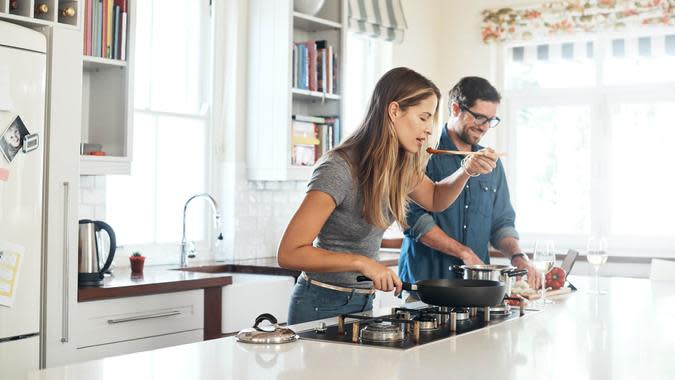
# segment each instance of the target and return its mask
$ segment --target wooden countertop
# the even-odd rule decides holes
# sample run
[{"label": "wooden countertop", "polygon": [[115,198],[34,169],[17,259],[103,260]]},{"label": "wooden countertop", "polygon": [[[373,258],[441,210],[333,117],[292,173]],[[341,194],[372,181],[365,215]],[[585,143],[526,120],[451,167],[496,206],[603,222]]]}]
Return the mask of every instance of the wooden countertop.
[{"label": "wooden countertop", "polygon": [[[78,302],[83,302],[115,298],[128,297],[173,292],[204,288],[220,287],[232,284],[232,274],[236,273],[287,276],[299,277],[300,271],[282,268],[278,264],[276,258],[272,257],[229,262],[197,262],[182,270],[177,270],[177,266],[173,265],[153,266],[146,266],[142,275],[132,275],[129,268],[116,268],[112,276],[106,276],[101,287],[81,287],[78,291]],[[398,251],[386,250],[380,253],[380,262],[386,266],[397,266],[399,257]]]},{"label": "wooden countertop", "polygon": [[206,273],[175,270],[176,266],[146,266],[142,275],[132,274],[129,268],[117,268],[111,276],[106,276],[101,287],[79,287],[78,292],[78,302],[83,302],[114,298],[146,295],[181,291],[205,288],[226,286],[232,283],[232,276],[227,273]]}]

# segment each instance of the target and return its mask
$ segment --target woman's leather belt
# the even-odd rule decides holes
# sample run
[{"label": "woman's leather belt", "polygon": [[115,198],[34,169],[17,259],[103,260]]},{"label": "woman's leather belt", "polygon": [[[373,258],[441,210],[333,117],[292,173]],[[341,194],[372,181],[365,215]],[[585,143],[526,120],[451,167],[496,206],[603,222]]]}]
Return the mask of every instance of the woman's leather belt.
[{"label": "woman's leather belt", "polygon": [[305,272],[302,272],[301,277],[306,280],[309,284],[324,288],[341,292],[350,293],[365,294],[370,295],[375,293],[375,289],[352,288],[348,287],[344,287],[330,284],[322,282],[309,278]]}]

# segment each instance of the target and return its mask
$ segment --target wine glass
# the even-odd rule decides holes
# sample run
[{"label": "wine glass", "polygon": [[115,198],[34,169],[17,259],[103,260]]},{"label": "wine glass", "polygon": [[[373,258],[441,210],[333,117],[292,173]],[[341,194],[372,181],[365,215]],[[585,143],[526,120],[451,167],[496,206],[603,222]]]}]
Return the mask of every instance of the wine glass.
[{"label": "wine glass", "polygon": [[554,242],[548,240],[543,241],[536,241],[534,248],[533,261],[532,263],[534,267],[541,276],[541,298],[540,298],[542,306],[547,303],[552,303],[552,301],[546,299],[545,290],[545,274],[554,266],[555,258]]},{"label": "wine glass", "polygon": [[586,255],[587,255],[587,261],[593,266],[594,270],[595,284],[594,289],[588,291],[589,293],[598,295],[607,294],[607,292],[599,289],[599,272],[600,268],[608,259],[607,247],[608,243],[606,238],[602,237],[595,237],[593,236],[588,239]]}]

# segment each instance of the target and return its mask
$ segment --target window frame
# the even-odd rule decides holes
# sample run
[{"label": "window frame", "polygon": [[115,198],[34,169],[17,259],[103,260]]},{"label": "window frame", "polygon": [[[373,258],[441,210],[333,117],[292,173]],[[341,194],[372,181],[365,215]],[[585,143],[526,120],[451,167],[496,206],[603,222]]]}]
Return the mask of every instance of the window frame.
[{"label": "window frame", "polygon": [[[137,107],[135,101],[132,109],[134,120],[137,114],[152,117],[155,128],[159,130],[158,121],[161,117],[183,118],[203,123],[205,127],[204,133],[206,140],[203,152],[204,168],[204,189],[210,193],[214,191],[214,182],[218,179],[214,174],[214,166],[213,161],[215,146],[214,148],[213,107],[213,83],[209,78],[214,78],[214,48],[215,28],[212,2],[201,2],[203,7],[198,25],[201,34],[209,38],[200,38],[200,47],[205,54],[199,54],[200,63],[199,95],[202,100],[198,112],[172,112],[152,107],[152,84],[154,76],[150,71],[150,79],[141,83],[134,80],[134,85],[146,86],[148,97],[146,105]],[[159,206],[155,197],[153,206],[154,212],[153,236],[147,242],[124,244],[120,245],[130,250],[142,249],[145,254],[153,256],[153,261],[159,264],[166,263],[171,263],[178,260],[178,255],[174,258],[172,254],[167,254],[180,246],[182,236],[176,236],[175,241],[167,242],[159,242],[157,238],[159,234],[157,222]],[[215,238],[215,232],[212,228],[208,228],[213,217],[209,208],[205,207],[203,218],[204,232],[203,239],[194,241],[196,250],[205,250],[212,249]],[[157,170],[155,170],[154,188],[153,193],[157,194]],[[153,66],[154,58],[151,54],[149,66]],[[182,206],[176,209],[181,215],[182,224]],[[158,145],[157,139],[159,135],[155,134],[154,144]],[[189,56],[183,59],[195,59]],[[157,1],[154,5],[158,5]]]},{"label": "window frame", "polygon": [[[517,156],[516,128],[510,126],[515,123],[517,110],[523,107],[533,106],[570,105],[588,105],[591,109],[591,146],[591,177],[590,192],[591,218],[589,235],[582,234],[533,233],[519,230],[521,237],[521,246],[526,250],[533,245],[535,240],[548,239],[555,239],[558,249],[572,248],[584,253],[588,236],[593,235],[604,235],[610,239],[610,247],[612,256],[649,257],[660,257],[671,258],[675,257],[675,236],[649,237],[610,235],[612,216],[611,203],[611,162],[607,158],[610,151],[611,123],[610,106],[617,102],[651,103],[655,100],[664,101],[675,101],[675,81],[661,83],[622,85],[607,85],[602,83],[602,75],[607,55],[610,51],[612,40],[618,37],[616,33],[600,35],[590,39],[586,35],[579,38],[587,41],[593,41],[595,54],[596,78],[594,85],[589,87],[533,89],[517,90],[507,89],[507,69],[510,49],[516,46],[559,42],[560,39],[524,42],[520,41],[502,44],[497,53],[498,63],[497,83],[503,88],[502,110],[506,124],[497,128],[497,144],[505,149],[511,158]],[[514,208],[518,214],[516,187],[518,175],[524,175],[515,171],[516,161],[507,157],[504,163]],[[625,34],[619,37],[627,38]]]}]

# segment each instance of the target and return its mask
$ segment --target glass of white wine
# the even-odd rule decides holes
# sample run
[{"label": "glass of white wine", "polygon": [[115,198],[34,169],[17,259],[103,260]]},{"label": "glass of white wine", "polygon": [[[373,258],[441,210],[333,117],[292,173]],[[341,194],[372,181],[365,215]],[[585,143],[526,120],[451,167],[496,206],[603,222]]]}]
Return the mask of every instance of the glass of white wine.
[{"label": "glass of white wine", "polygon": [[552,303],[552,301],[546,299],[545,290],[546,292],[545,281],[545,274],[554,266],[555,260],[555,256],[554,243],[549,240],[535,242],[532,264],[541,276],[541,298],[540,298],[542,305],[546,303]]},{"label": "glass of white wine", "polygon": [[594,289],[588,291],[591,294],[599,294],[597,295],[607,294],[607,292],[599,289],[599,272],[600,268],[608,259],[608,253],[607,249],[608,243],[606,238],[602,237],[590,237],[588,240],[586,253],[589,264],[593,266],[594,270],[595,284]]}]

